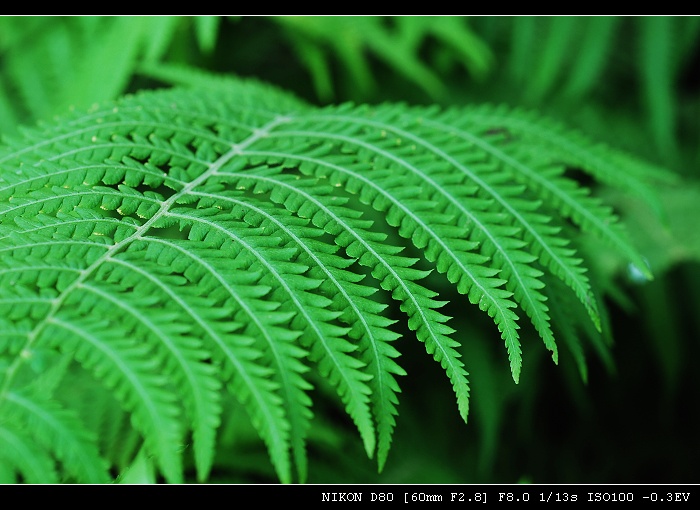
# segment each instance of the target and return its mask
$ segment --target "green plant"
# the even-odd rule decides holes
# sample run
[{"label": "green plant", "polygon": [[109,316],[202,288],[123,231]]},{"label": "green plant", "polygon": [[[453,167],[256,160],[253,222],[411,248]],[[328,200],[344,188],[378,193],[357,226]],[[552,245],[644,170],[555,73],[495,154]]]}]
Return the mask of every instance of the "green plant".
[{"label": "green plant", "polygon": [[13,132],[20,124],[62,113],[69,108],[115,98],[127,89],[138,67],[147,63],[160,61],[166,53],[173,55],[177,51],[173,46],[175,41],[198,49],[204,54],[212,52],[220,19],[216,17],[198,17],[192,18],[167,16],[127,17],[12,17],[2,16],[0,20],[0,70],[0,128],[4,134]]},{"label": "green plant", "polygon": [[[677,162],[682,131],[697,129],[691,113],[687,120],[683,118],[688,107],[683,96],[693,97],[685,91],[687,78],[696,66],[692,59],[697,57],[697,43],[700,32],[700,17],[647,16],[643,17],[598,16],[592,17],[557,16],[547,17],[523,16],[508,18],[502,23],[494,24],[490,18],[476,18],[479,23],[491,23],[490,41],[510,47],[502,66],[496,70],[495,82],[518,84],[518,102],[539,107],[554,103],[572,112],[581,112],[583,106],[599,102],[605,105],[605,113],[608,117],[620,102],[628,104],[648,130],[654,153],[671,162]],[[607,86],[612,79],[618,86]]]},{"label": "green plant", "polygon": [[[680,78],[691,92],[694,78],[685,70],[697,49],[697,19],[356,17],[340,18],[91,18],[0,18],[0,130],[5,136],[0,158],[0,482],[284,481],[340,482],[675,481],[688,475],[682,457],[669,464],[669,452],[689,452],[695,414],[674,412],[674,402],[694,400],[693,335],[698,329],[695,261],[700,260],[696,228],[698,184],[635,158],[543,116],[543,111],[671,168],[693,175],[694,99],[673,94]],[[640,36],[639,72],[625,75],[630,32]],[[638,79],[649,125],[628,89]],[[211,70],[258,76],[282,86],[214,74]],[[564,50],[568,36],[581,42],[575,60]],[[528,104],[533,110],[487,105],[487,101]],[[657,465],[667,466],[661,478],[647,475]],[[610,463],[621,446],[625,458]]]},{"label": "green plant", "polygon": [[[387,295],[398,302],[415,336],[445,371],[453,387],[462,419],[467,419],[470,386],[440,296],[422,283],[431,268],[445,275],[461,295],[491,317],[505,343],[513,379],[519,381],[522,362],[517,307],[525,313],[556,362],[558,356],[548,302],[579,300],[566,311],[571,328],[590,320],[600,332],[599,284],[588,272],[576,248],[579,233],[598,235],[647,277],[652,277],[640,255],[627,241],[612,211],[564,173],[571,164],[613,184],[648,195],[650,178],[668,178],[627,157],[521,112],[484,107],[443,110],[395,105],[315,108],[261,84],[230,81],[213,88],[145,93],[43,126],[3,150],[0,196],[2,270],[0,274],[3,430],[1,456],[25,481],[106,481],[117,460],[100,454],[94,436],[101,431],[81,425],[81,414],[103,404],[92,399],[85,410],[82,391],[63,393],[62,383],[76,372],[89,371],[121,405],[167,482],[183,482],[183,459],[178,449],[192,439],[197,478],[206,481],[212,468],[225,399],[232,395],[242,404],[267,448],[279,479],[290,483],[294,464],[300,481],[307,478],[306,442],[312,416],[311,383],[331,386],[359,431],[368,456],[377,455],[380,471],[387,459],[397,412],[399,364],[392,321],[383,312]],[[574,335],[567,335],[573,355],[583,355]]]},{"label": "green plant", "polygon": [[[434,17],[302,17],[280,16],[271,19],[282,27],[311,75],[316,94],[324,101],[328,101],[334,97],[334,89],[343,84],[356,100],[376,95],[378,85],[372,71],[370,55],[374,56],[434,99],[445,96],[447,92],[445,85],[434,70],[454,66],[464,67],[474,78],[483,78],[491,64],[492,56],[488,46],[471,31],[463,18],[438,16]],[[439,41],[434,55],[427,59],[421,56],[421,48],[430,37]],[[334,83],[333,60],[329,54],[342,63],[339,67],[340,83]]]}]

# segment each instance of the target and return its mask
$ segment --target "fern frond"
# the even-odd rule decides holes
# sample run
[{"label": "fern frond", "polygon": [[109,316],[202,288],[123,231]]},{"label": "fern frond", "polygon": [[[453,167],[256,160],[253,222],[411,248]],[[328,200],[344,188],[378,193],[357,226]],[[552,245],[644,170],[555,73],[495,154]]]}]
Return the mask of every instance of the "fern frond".
[{"label": "fern frond", "polygon": [[[310,277],[322,281],[319,289],[332,300],[331,308],[340,315],[336,318],[351,327],[347,334],[361,343],[359,349],[364,352],[363,359],[372,377],[369,383],[373,389],[372,394],[376,395],[374,409],[379,433],[380,457],[387,451],[393,425],[395,383],[390,374],[394,372],[401,374],[402,370],[391,366],[390,358],[399,355],[396,351],[382,345],[395,339],[397,335],[386,329],[391,322],[379,314],[386,307],[367,298],[375,293],[376,289],[359,284],[363,277],[345,269],[352,262],[336,255],[337,247],[323,242],[317,238],[323,233],[317,229],[308,226],[308,221],[290,214],[283,214],[281,219],[277,217],[283,211],[253,197],[231,192],[220,186],[216,193],[192,192],[193,196],[200,197],[200,206],[217,204],[226,208],[237,218],[255,227],[259,227],[269,234],[279,236],[290,245],[298,248],[298,258],[309,268]],[[296,460],[300,467],[304,462],[302,442]],[[301,399],[298,395],[286,404],[291,407]],[[299,476],[304,480],[303,469]],[[374,449],[368,445],[368,453]],[[307,426],[305,418],[302,423]]]},{"label": "fern frond", "polygon": [[663,209],[654,188],[654,184],[677,183],[677,175],[632,157],[624,152],[604,144],[595,142],[585,135],[552,120],[524,110],[518,110],[518,115],[513,115],[509,108],[488,106],[472,108],[466,117],[469,126],[480,125],[486,134],[490,132],[504,137],[504,142],[516,140],[525,141],[546,147],[553,160],[558,158],[569,167],[589,173],[598,181],[631,192],[652,205],[659,216],[663,215]]},{"label": "fern frond", "polygon": [[0,426],[0,457],[3,467],[13,471],[18,471],[24,481],[31,484],[52,483],[58,483],[58,478],[53,460],[47,452],[34,443],[33,439],[20,431]]},{"label": "fern frond", "polygon": [[115,330],[108,321],[88,320],[76,316],[65,318],[53,316],[47,319],[41,340],[53,347],[72,354],[76,360],[94,372],[111,389],[127,411],[131,412],[134,426],[144,434],[147,447],[154,454],[165,477],[171,483],[182,482],[182,463],[178,454],[180,431],[179,411],[172,392],[167,391],[167,379],[158,373],[156,360],[152,358],[152,352],[147,348],[130,340],[128,330]]},{"label": "fern frond", "polygon": [[[93,442],[80,426],[82,407],[63,394],[60,407],[51,400],[75,373],[74,360],[104,386],[131,419],[134,432],[124,459],[103,453],[119,470],[133,464],[155,466],[167,482],[184,481],[184,445],[192,439],[196,477],[205,482],[216,461],[217,433],[233,397],[245,408],[281,482],[308,479],[307,443],[312,419],[312,371],[331,387],[360,434],[367,455],[385,465],[396,425],[400,375],[398,337],[415,337],[442,367],[453,388],[460,416],[467,421],[470,390],[461,345],[442,310],[450,285],[491,319],[505,346],[513,378],[518,382],[523,364],[518,313],[522,310],[557,362],[556,324],[564,316],[549,303],[577,301],[592,328],[600,328],[599,288],[574,240],[579,230],[604,237],[635,265],[643,258],[629,242],[611,209],[564,173],[567,164],[580,166],[598,177],[607,153],[562,130],[539,136],[549,128],[523,113],[497,110],[513,127],[478,109],[435,110],[402,105],[313,107],[264,84],[230,80],[204,88],[143,93],[42,126],[7,144],[0,153],[0,411],[24,416],[0,420],[12,476],[54,481],[64,470],[81,482],[103,476]],[[627,158],[615,183],[637,189],[644,167]],[[31,354],[61,352],[45,358],[57,368],[33,383]],[[32,421],[35,433],[63,439],[64,446],[30,445],[21,424]],[[408,326],[401,334],[387,301],[395,300]],[[432,269],[449,282],[440,294],[428,286]],[[34,465],[17,460],[39,450]],[[86,468],[77,467],[79,456],[89,460]]]},{"label": "fern frond", "polygon": [[94,438],[86,431],[73,413],[66,409],[62,409],[52,402],[39,400],[17,393],[9,393],[6,398],[8,403],[7,414],[19,420],[20,426],[26,426],[37,443],[41,444],[46,450],[55,452],[54,454],[63,464],[64,469],[76,480],[84,481],[88,483],[105,483],[109,481],[106,463],[100,456],[95,444]]}]

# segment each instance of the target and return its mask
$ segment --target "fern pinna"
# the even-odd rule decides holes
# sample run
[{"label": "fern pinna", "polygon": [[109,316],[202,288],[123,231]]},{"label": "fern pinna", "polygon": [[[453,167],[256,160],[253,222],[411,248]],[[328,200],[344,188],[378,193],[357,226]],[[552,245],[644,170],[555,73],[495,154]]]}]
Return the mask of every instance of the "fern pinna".
[{"label": "fern pinna", "polygon": [[[578,231],[599,235],[650,278],[645,262],[627,240],[611,209],[565,173],[571,164],[613,185],[647,196],[654,195],[644,183],[663,176],[641,164],[524,112],[490,107],[441,109],[400,105],[312,107],[276,89],[255,82],[233,81],[207,89],[176,89],[143,93],[41,126],[6,144],[0,157],[0,474],[4,480],[35,482],[108,482],[119,472],[117,453],[105,451],[104,440],[115,405],[127,416],[141,443],[135,448],[154,460],[165,482],[183,482],[183,447],[191,441],[198,480],[207,481],[214,462],[218,433],[227,399],[234,398],[244,407],[265,445],[280,482],[305,481],[308,473],[306,446],[312,416],[312,374],[329,383],[356,425],[368,456],[376,455],[380,470],[387,459],[398,412],[398,377],[406,374],[398,362],[396,322],[387,312],[388,297],[396,301],[415,337],[442,367],[454,388],[459,414],[467,420],[469,396],[467,373],[440,296],[424,282],[431,266],[444,275],[466,299],[491,317],[505,344],[513,378],[517,383],[521,371],[520,317],[525,315],[557,361],[557,350],[548,303],[560,299],[583,304],[566,331],[585,319],[600,330],[599,291],[570,238]],[[104,389],[87,404],[66,388],[88,376]]]}]

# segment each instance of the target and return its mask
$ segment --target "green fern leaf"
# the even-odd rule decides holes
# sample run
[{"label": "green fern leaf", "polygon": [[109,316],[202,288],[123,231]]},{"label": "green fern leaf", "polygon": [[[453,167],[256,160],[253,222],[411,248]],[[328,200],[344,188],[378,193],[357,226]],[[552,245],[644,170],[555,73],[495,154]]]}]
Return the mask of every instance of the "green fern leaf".
[{"label": "green fern leaf", "polygon": [[17,414],[22,425],[28,425],[32,435],[48,451],[55,450],[55,456],[64,464],[64,469],[70,473],[74,479],[91,483],[105,483],[109,481],[106,465],[88,432],[83,430],[82,425],[70,411],[61,409],[54,403],[32,399],[17,393],[9,393],[6,398],[8,403],[8,415]]},{"label": "green fern leaf", "polygon": [[[584,374],[583,350],[575,341],[574,328],[602,329],[598,283],[576,243],[581,231],[604,238],[633,264],[646,267],[609,207],[566,174],[567,165],[579,166],[607,183],[653,195],[640,182],[651,174],[644,165],[523,112],[484,108],[433,109],[400,105],[311,107],[281,91],[255,82],[220,80],[201,88],[143,93],[32,129],[0,151],[0,440],[6,447],[0,455],[12,467],[0,476],[55,482],[65,472],[80,482],[104,480],[106,469],[144,468],[171,482],[185,481],[186,445],[190,443],[197,480],[206,481],[217,460],[219,427],[228,417],[227,399],[237,399],[265,446],[280,482],[308,478],[307,444],[313,416],[313,379],[327,383],[358,430],[368,457],[376,456],[380,471],[387,461],[398,414],[399,377],[408,375],[399,363],[398,337],[415,337],[442,368],[452,386],[461,418],[468,419],[470,388],[460,346],[471,339],[457,337],[442,309],[448,296],[433,289],[433,271],[462,296],[465,310],[475,305],[488,316],[505,346],[512,376],[517,383],[524,365],[518,313],[523,312],[557,362],[556,334],[561,331]],[[86,422],[84,407],[62,389],[88,374],[122,407],[114,416],[130,416],[132,434],[113,427],[109,435],[129,440],[122,459],[110,449],[98,453],[88,425],[99,426],[99,416]],[[557,326],[567,318],[557,303],[579,303],[573,325]],[[400,334],[388,305],[396,302],[408,328]],[[603,178],[608,154],[625,176]],[[27,433],[43,438],[32,444]]]},{"label": "green fern leaf", "polygon": [[46,451],[35,445],[31,437],[14,428],[10,429],[0,426],[0,457],[3,467],[9,466],[9,468],[18,471],[26,483],[34,484],[47,483],[58,483],[58,478],[53,460]]}]

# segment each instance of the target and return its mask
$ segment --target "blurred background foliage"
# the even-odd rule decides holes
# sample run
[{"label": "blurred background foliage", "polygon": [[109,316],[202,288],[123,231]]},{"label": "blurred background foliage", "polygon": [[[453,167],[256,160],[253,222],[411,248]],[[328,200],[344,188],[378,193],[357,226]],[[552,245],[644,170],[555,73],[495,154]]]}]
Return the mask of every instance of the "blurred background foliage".
[{"label": "blurred background foliage", "polygon": [[[500,342],[475,341],[489,331],[479,314],[452,310],[472,385],[472,415],[466,428],[457,415],[447,381],[419,349],[406,344],[402,362],[410,376],[401,381],[403,391],[393,449],[382,475],[365,455],[353,427],[329,399],[327,408],[317,407],[312,440],[310,482],[375,483],[575,482],[586,483],[697,483],[699,475],[700,429],[698,360],[700,349],[700,17],[438,17],[234,17],[204,16],[196,17],[0,17],[0,135],[12,137],[29,124],[138,90],[175,84],[210,85],[218,74],[253,77],[274,83],[315,104],[394,101],[425,104],[501,103],[536,110],[679,175],[679,183],[658,189],[662,214],[637,199],[602,189],[621,214],[656,275],[654,282],[642,282],[618,260],[610,260],[592,241],[588,247],[610,283],[606,297],[613,348],[587,353],[585,368],[566,356],[554,367],[535,338],[523,341],[525,363],[520,385],[512,383]],[[222,428],[222,449],[211,482],[275,482],[265,449],[232,402],[231,418]],[[113,453],[129,459],[130,444],[119,443],[120,416],[97,418],[111,424]],[[551,305],[554,320],[566,326],[565,305]],[[146,480],[152,475],[136,466],[131,472]]]}]

